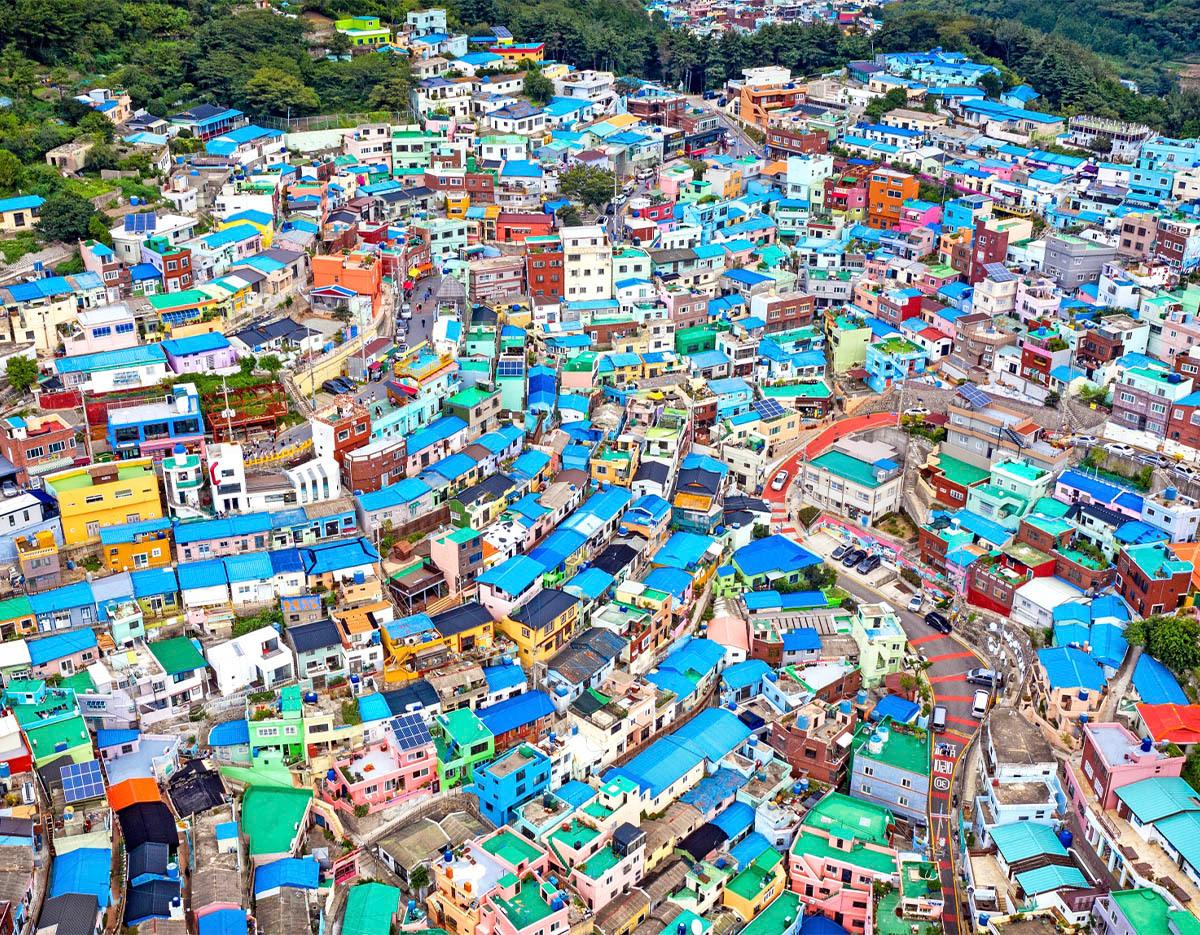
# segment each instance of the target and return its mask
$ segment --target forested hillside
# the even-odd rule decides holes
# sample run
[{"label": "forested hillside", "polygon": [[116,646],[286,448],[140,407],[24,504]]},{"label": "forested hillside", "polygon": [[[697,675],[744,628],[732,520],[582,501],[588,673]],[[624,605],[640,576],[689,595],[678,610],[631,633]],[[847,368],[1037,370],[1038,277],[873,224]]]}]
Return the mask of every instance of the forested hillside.
[{"label": "forested hillside", "polygon": [[1183,60],[1197,61],[1200,54],[1200,0],[1053,0],[963,0],[952,7],[957,11],[1024,24],[1045,33],[1071,40],[1116,62],[1124,75],[1139,81],[1144,92],[1152,94],[1167,93],[1175,82],[1168,63]]},{"label": "forested hillside", "polygon": [[[0,34],[9,40],[0,52],[0,88],[15,104],[0,116],[0,145],[26,163],[39,161],[46,149],[74,136],[86,112],[69,99],[78,88],[101,84],[128,89],[135,105],[163,115],[195,102],[213,100],[242,108],[253,116],[405,108],[411,75],[403,57],[376,53],[336,61],[324,56],[327,47],[337,53],[339,38],[306,19],[219,0],[98,0],[84,5],[71,0],[18,0],[0,7]],[[1120,85],[1111,63],[1072,41],[1013,22],[954,13],[939,0],[914,0],[888,6],[884,28],[873,37],[847,36],[828,24],[772,26],[751,35],[725,34],[715,41],[668,29],[660,17],[648,18],[638,0],[461,0],[448,6],[455,26],[471,33],[488,24],[506,24],[518,37],[544,40],[548,57],[685,86],[694,91],[717,86],[749,65],[780,64],[809,76],[882,51],[941,47],[960,50],[1002,66],[1006,83],[1027,82],[1043,93],[1041,106],[1066,112],[1087,111],[1144,121],[1172,135],[1200,135],[1200,95],[1136,95]],[[415,4],[347,0],[310,0],[287,10],[330,16],[369,12],[398,23]],[[1159,40],[1166,51],[1187,51],[1179,30],[1168,24]],[[1171,0],[1160,9],[1179,8],[1187,23],[1200,0]],[[1019,5],[1025,0],[967,0],[968,5]]]}]

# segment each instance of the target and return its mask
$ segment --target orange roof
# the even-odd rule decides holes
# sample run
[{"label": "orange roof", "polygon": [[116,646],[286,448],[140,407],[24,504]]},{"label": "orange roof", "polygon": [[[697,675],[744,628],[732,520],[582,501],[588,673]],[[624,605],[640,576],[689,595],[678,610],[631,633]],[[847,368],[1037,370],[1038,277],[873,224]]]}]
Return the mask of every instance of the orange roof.
[{"label": "orange roof", "polygon": [[1180,560],[1191,562],[1193,567],[1191,585],[1193,590],[1200,590],[1200,543],[1184,542],[1169,543],[1168,546]]},{"label": "orange roof", "polygon": [[1187,745],[1200,742],[1200,705],[1181,705],[1170,703],[1153,705],[1140,703],[1136,707],[1151,737],[1157,742],[1171,742],[1182,745]]},{"label": "orange roof", "polygon": [[139,777],[126,780],[109,787],[108,796],[110,804],[114,811],[119,811],[133,804],[145,802],[154,802],[162,800],[157,782],[152,778]]}]

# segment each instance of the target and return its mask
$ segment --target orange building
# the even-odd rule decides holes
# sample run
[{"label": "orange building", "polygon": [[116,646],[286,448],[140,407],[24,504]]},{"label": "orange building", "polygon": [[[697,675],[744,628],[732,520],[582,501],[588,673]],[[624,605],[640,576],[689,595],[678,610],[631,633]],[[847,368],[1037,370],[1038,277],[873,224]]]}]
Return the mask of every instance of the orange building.
[{"label": "orange building", "polygon": [[345,252],[347,253],[312,256],[311,263],[314,290],[329,286],[340,286],[362,295],[371,296],[373,313],[377,313],[382,299],[382,266],[377,257],[364,253]]},{"label": "orange building", "polygon": [[904,202],[919,197],[919,180],[914,176],[884,167],[873,171],[869,179],[868,194],[868,225],[873,228],[888,229],[896,227],[900,219]]},{"label": "orange building", "polygon": [[768,118],[772,112],[791,107],[803,101],[805,94],[805,86],[798,83],[789,82],[780,84],[743,85],[740,93],[739,112],[742,119],[764,130],[768,127]]}]

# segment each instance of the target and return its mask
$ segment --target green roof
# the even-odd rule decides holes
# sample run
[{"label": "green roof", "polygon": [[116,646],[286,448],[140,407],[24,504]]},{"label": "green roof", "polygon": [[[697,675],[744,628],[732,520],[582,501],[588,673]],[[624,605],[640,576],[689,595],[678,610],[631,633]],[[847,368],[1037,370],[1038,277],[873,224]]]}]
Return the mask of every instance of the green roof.
[{"label": "green roof", "polygon": [[399,907],[401,892],[396,887],[376,882],[369,882],[353,886],[348,891],[341,929],[343,935],[390,935],[393,919]]},{"label": "green roof", "polygon": [[888,828],[895,822],[890,810],[876,804],[835,792],[826,796],[810,810],[803,823],[807,827],[821,829],[838,838],[860,840],[880,845],[888,845]]},{"label": "green roof", "polygon": [[825,382],[807,382],[805,383],[795,383],[764,387],[762,389],[763,396],[767,398],[783,397],[828,398],[832,393],[831,389]]},{"label": "green roof", "polygon": [[198,289],[190,289],[181,291],[152,296],[148,297],[148,302],[155,311],[176,308],[187,305],[202,304],[213,301],[212,297]]},{"label": "green roof", "polygon": [[799,915],[800,896],[786,889],[777,897],[743,929],[741,935],[775,935],[789,928],[791,924]]},{"label": "green roof", "polygon": [[1112,901],[1121,911],[1132,929],[1142,935],[1167,935],[1168,931],[1167,925],[1169,905],[1161,895],[1151,889],[1134,889],[1123,891],[1111,892],[1110,897]]},{"label": "green roof", "polygon": [[251,786],[243,796],[242,809],[242,826],[249,840],[249,852],[252,856],[290,853],[296,838],[302,831],[300,826],[313,795],[312,789],[284,788],[269,786]]},{"label": "green roof", "polygon": [[1029,482],[1035,482],[1047,475],[1047,471],[1032,465],[1025,461],[1009,460],[993,466],[993,470],[1007,472]]},{"label": "green roof", "polygon": [[85,669],[81,669],[69,677],[64,677],[60,683],[60,687],[70,689],[76,693],[89,692],[93,691],[95,687],[93,680],[89,672]]},{"label": "green roof", "polygon": [[991,830],[991,836],[1006,864],[1010,865],[1027,859],[1045,854],[1065,857],[1066,852],[1054,831],[1047,825],[1030,822],[1011,822],[995,826]]},{"label": "green roof", "polygon": [[553,911],[541,892],[538,883],[530,878],[524,881],[511,899],[495,898],[496,904],[515,928],[519,931],[536,924],[550,915]]},{"label": "green roof", "polygon": [[1125,551],[1129,557],[1146,576],[1154,580],[1165,580],[1180,574],[1192,574],[1192,564],[1177,558],[1169,548],[1161,543],[1154,542],[1140,545],[1125,546]]},{"label": "green roof", "polygon": [[470,408],[493,396],[493,392],[485,391],[477,387],[473,386],[462,390],[447,399],[446,402],[449,405],[461,406]]},{"label": "green roof", "polygon": [[155,641],[148,644],[149,650],[168,675],[176,675],[206,667],[206,662],[191,640],[185,637],[178,637],[170,639]]},{"label": "green roof", "polygon": [[866,462],[840,451],[831,451],[813,460],[811,464],[844,479],[855,483],[861,486],[873,489],[881,486],[881,481],[876,478],[875,471],[872,465]]},{"label": "green roof", "polygon": [[521,837],[506,829],[486,841],[483,846],[485,850],[514,867],[533,861],[540,857],[542,852]]},{"label": "green roof", "polygon": [[[67,719],[36,726],[30,725],[25,727],[26,737],[29,743],[32,755],[37,760],[84,745],[90,748],[91,738],[85,721],[80,715]],[[60,745],[65,745],[61,751],[57,750]]]},{"label": "green roof", "polygon": [[990,472],[948,455],[938,454],[938,470],[951,482],[967,488],[990,477]]},{"label": "green roof", "polygon": [[854,846],[847,850],[833,846],[828,838],[803,829],[792,845],[791,853],[797,857],[808,856],[839,861],[879,874],[890,874],[896,871],[896,860],[894,852],[876,850],[860,845]]},{"label": "green roof", "polygon": [[1086,888],[1090,885],[1081,871],[1076,866],[1048,865],[1021,872],[1016,874],[1016,881],[1027,896],[1032,897],[1040,894],[1065,888]]},{"label": "green roof", "polygon": [[1071,509],[1070,505],[1051,497],[1043,497],[1036,501],[1032,509],[1033,513],[1055,518],[1061,518]]},{"label": "green roof", "polygon": [[11,620],[34,615],[28,596],[22,595],[0,602],[0,620]]},{"label": "green roof", "polygon": [[467,708],[460,708],[441,716],[440,720],[450,738],[463,747],[469,748],[479,741],[493,738],[492,734],[474,712]]},{"label": "green roof", "polygon": [[589,858],[579,869],[583,874],[592,879],[599,879],[619,862],[619,858],[611,846],[606,846]]},{"label": "green roof", "polygon": [[920,737],[916,732],[900,729],[894,724],[889,724],[888,735],[879,753],[871,753],[868,748],[871,736],[880,726],[864,723],[856,733],[855,755],[892,766],[897,769],[921,775],[928,775],[930,768],[930,747],[928,734],[922,731]]},{"label": "green roof", "polygon": [[752,901],[768,886],[774,874],[775,869],[782,859],[782,855],[773,848],[769,847],[727,884],[727,889],[747,901]]}]

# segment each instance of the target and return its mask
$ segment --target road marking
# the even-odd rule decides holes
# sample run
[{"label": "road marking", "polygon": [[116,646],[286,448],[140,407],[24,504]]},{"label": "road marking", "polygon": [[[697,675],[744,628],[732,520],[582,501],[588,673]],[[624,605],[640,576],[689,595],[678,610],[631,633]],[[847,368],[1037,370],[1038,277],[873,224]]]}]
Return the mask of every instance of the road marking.
[{"label": "road marking", "polygon": [[965,745],[973,740],[973,735],[965,735],[957,731],[947,729],[945,733],[957,738]]},{"label": "road marking", "polygon": [[965,695],[940,695],[935,691],[935,698],[939,703],[946,702],[962,702],[969,703],[973,701],[973,696]]},{"label": "road marking", "polygon": [[967,726],[976,726],[979,722],[963,718],[952,716],[948,716],[946,721]]},{"label": "road marking", "polygon": [[910,645],[916,646],[942,639],[949,639],[948,635],[939,633],[935,633],[909,640]]},{"label": "road marking", "polygon": [[928,678],[929,684],[940,684],[955,681],[961,681],[965,686],[965,673],[957,673],[955,674],[936,676]]},{"label": "road marking", "polygon": [[967,651],[958,651],[960,652],[948,653],[928,657],[931,663],[935,662],[967,658],[976,658],[975,653]]}]

